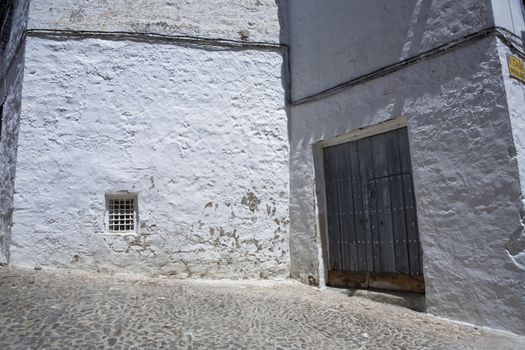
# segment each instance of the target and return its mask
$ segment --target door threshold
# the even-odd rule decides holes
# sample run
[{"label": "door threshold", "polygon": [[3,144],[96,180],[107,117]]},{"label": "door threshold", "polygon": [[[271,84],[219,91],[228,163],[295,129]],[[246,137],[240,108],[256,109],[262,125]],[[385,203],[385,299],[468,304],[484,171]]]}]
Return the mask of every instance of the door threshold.
[{"label": "door threshold", "polygon": [[382,290],[360,289],[340,287],[327,286],[327,289],[339,293],[352,297],[366,298],[366,299],[381,303],[404,307],[419,312],[426,312],[426,300],[424,294],[411,292],[387,291]]},{"label": "door threshold", "polygon": [[424,294],[425,290],[424,277],[421,275],[412,275],[399,273],[369,272],[332,271],[328,271],[327,285],[337,287],[341,287],[359,289],[365,289],[387,291],[420,293]]}]

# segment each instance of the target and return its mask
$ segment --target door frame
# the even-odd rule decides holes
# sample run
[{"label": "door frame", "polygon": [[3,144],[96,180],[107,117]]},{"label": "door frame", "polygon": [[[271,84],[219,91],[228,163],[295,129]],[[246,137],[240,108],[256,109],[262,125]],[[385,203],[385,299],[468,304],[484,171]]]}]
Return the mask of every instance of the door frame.
[{"label": "door frame", "polygon": [[[320,249],[319,260],[319,273],[321,285],[324,286],[328,283],[329,269],[329,259],[328,234],[327,209],[323,152],[324,148],[362,139],[402,128],[408,128],[408,123],[406,117],[401,116],[380,123],[355,129],[343,134],[328,138],[317,142],[312,145],[313,149],[314,165],[315,170],[316,218],[317,235],[320,243],[318,248]],[[413,290],[421,292],[424,292],[424,282],[422,277],[420,281],[406,280],[403,275],[394,275],[386,276],[388,281],[369,284],[369,289],[380,288],[387,290],[403,290],[397,286],[407,283],[412,284]],[[374,280],[374,276],[372,276],[368,273],[363,273],[363,282],[367,283]],[[345,285],[345,280],[344,276],[337,276],[341,282],[341,286]],[[350,288],[361,288],[364,286],[357,284],[347,286]],[[417,200],[415,204],[417,208]],[[416,216],[418,212],[416,209]]]}]

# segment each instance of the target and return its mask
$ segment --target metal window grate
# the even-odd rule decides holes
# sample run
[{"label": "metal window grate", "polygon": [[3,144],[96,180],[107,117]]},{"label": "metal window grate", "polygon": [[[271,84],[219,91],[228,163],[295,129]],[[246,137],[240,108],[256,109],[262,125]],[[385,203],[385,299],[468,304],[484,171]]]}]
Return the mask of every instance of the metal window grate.
[{"label": "metal window grate", "polygon": [[135,198],[108,198],[108,227],[110,232],[126,232],[135,231],[136,221],[136,202]]}]

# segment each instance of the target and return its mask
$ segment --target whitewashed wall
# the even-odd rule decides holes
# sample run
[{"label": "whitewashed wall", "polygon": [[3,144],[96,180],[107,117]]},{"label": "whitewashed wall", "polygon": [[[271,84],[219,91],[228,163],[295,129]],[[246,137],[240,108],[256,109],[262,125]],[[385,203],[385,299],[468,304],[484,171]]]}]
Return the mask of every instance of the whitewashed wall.
[{"label": "whitewashed wall", "polygon": [[525,270],[525,228],[523,224],[525,221],[525,200],[524,196],[525,182],[525,83],[521,82],[514,78],[510,78],[507,55],[512,55],[517,56],[507,46],[498,40],[498,50],[500,58],[510,120],[511,122],[515,147],[512,151],[512,156],[516,158],[518,165],[521,187],[521,199],[524,204],[520,212],[522,219],[522,226],[514,232],[509,238],[506,248],[509,255],[518,266]]},{"label": "whitewashed wall", "polygon": [[[239,4],[222,1],[155,2],[151,1],[47,1],[33,0],[31,6],[27,44],[17,176],[11,261],[15,265],[62,267],[114,272],[174,275],[178,277],[233,278],[273,278],[289,276],[288,208],[289,196],[288,140],[282,52],[278,47],[267,49],[246,49],[183,44],[179,42],[152,43],[142,36],[133,41],[40,36],[33,32],[45,29],[131,32],[185,35],[217,39],[240,40],[239,30],[250,33],[246,41],[263,41],[279,45],[280,29],[280,6],[274,1],[252,1]],[[121,236],[106,234],[104,224],[105,194],[125,190],[138,193],[139,221],[138,235]]]},{"label": "whitewashed wall", "polygon": [[0,139],[0,264],[6,264],[9,259],[9,248],[11,237],[11,227],[13,207],[13,199],[16,163],[18,132],[23,71],[23,45],[21,39],[27,24],[27,15],[30,1],[21,0],[13,2],[14,6],[11,30],[11,36],[0,62],[1,81],[0,86],[0,104],[4,104],[2,130]]},{"label": "whitewashed wall", "polygon": [[32,0],[30,18],[28,27],[42,29],[62,29],[92,31],[125,31],[198,36],[203,37],[233,39],[241,39],[240,31],[249,32],[248,41],[257,41],[279,43],[280,30],[279,17],[279,0],[247,0],[241,1],[219,0],[197,0],[175,1],[141,0]]},{"label": "whitewashed wall", "polygon": [[[291,79],[291,96],[294,101],[309,96],[376,70],[403,60],[490,26],[494,24],[490,0],[471,0],[459,2],[452,0],[437,1],[419,0],[404,1],[400,3],[375,0],[365,2],[340,0],[332,1],[329,7],[315,0],[289,1],[288,18],[291,41],[290,53]],[[292,177],[293,194],[291,200],[291,211],[299,216],[291,221],[291,248],[292,276],[305,281],[308,277],[318,280],[319,242],[313,242],[313,237],[303,232],[312,232],[315,221],[302,221],[302,212],[311,212],[314,203],[310,200],[304,201],[295,196],[296,191],[310,196],[314,190],[306,183],[298,182],[294,175],[295,171],[301,172],[306,164],[296,164],[292,164]],[[292,108],[291,117],[292,127],[304,119],[301,111],[306,107]],[[326,114],[321,108],[341,108],[337,100],[334,107],[327,107],[327,101],[314,103],[320,115]],[[367,96],[369,115],[375,110],[374,96]],[[322,123],[311,132],[322,135],[326,125]],[[400,116],[400,105],[391,116]],[[386,93],[391,94],[396,92],[385,89]],[[417,86],[425,83],[417,81]]]},{"label": "whitewashed wall", "polygon": [[289,24],[292,41],[291,49],[292,97],[297,100],[396,62],[411,57],[448,42],[494,24],[490,0],[442,0],[438,1],[426,0],[410,0],[396,1],[374,0],[361,1],[351,0],[331,0],[329,4],[316,0],[290,0],[289,5]]},{"label": "whitewashed wall", "polygon": [[523,36],[522,32],[525,31],[525,22],[523,16],[523,9],[522,0],[492,0],[492,6],[495,20],[494,18],[495,25],[506,29],[512,32],[520,37],[524,37]]},{"label": "whitewashed wall", "polygon": [[292,110],[291,137],[291,218],[292,276],[304,279],[309,275],[317,278],[317,266],[320,261],[319,240],[315,207],[322,184],[316,184],[313,146],[315,142],[401,116],[407,118],[420,232],[424,259],[427,311],[437,315],[482,325],[524,333],[525,296],[524,291],[525,269],[511,258],[506,249],[509,239],[522,229],[519,175],[495,37],[476,44],[421,63],[376,80],[365,83],[315,103],[298,106]]},{"label": "whitewashed wall", "polygon": [[[291,226],[290,237],[292,277],[305,281],[323,281],[322,216],[323,184],[316,181],[316,143],[394,118],[406,118],[409,132],[420,233],[424,258],[427,311],[448,318],[524,333],[525,296],[524,289],[525,271],[522,261],[509,254],[509,242],[520,237],[522,230],[522,210],[519,166],[501,65],[501,49],[495,35],[405,68],[396,72],[355,86],[328,97],[291,108],[290,137],[291,199],[290,210]],[[297,100],[464,36],[495,25],[491,1],[414,1],[397,4],[373,1],[362,4],[355,1],[337,1],[326,7],[314,1],[290,2],[292,97]]]},{"label": "whitewashed wall", "polygon": [[[289,272],[288,233],[288,154],[287,123],[281,81],[282,55],[277,51],[232,50],[92,39],[57,41],[28,37],[20,134],[13,235],[12,263],[16,265],[35,265],[195,277],[262,278],[287,276]],[[121,190],[138,192],[139,212],[139,236],[108,235],[104,233],[104,194]],[[250,210],[250,203],[255,203],[255,211]]]}]

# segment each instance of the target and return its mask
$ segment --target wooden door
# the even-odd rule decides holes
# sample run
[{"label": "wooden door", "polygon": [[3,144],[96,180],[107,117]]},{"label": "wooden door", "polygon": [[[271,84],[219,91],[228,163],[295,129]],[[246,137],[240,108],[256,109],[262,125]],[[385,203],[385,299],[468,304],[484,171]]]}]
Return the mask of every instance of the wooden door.
[{"label": "wooden door", "polygon": [[326,196],[329,266],[328,285],[362,288],[370,288],[424,292],[424,283],[422,273],[422,260],[413,187],[407,130],[404,128],[346,143],[323,148],[323,156]]}]

